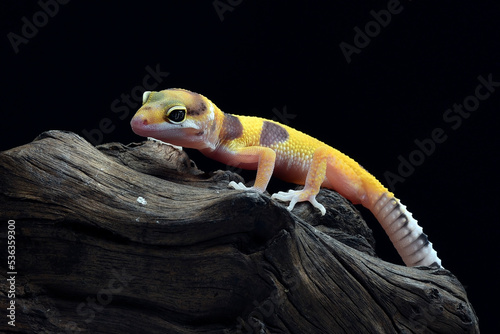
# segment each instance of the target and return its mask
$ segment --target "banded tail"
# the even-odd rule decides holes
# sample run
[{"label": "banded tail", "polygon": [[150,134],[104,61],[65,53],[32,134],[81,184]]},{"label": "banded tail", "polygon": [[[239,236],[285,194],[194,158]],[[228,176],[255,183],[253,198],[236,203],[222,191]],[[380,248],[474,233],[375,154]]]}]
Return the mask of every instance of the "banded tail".
[{"label": "banded tail", "polygon": [[441,267],[441,262],[432,246],[426,235],[413,217],[411,213],[407,211],[405,206],[396,198],[386,192],[380,197],[371,210],[386,232],[404,262],[408,266],[428,266],[435,263]]}]

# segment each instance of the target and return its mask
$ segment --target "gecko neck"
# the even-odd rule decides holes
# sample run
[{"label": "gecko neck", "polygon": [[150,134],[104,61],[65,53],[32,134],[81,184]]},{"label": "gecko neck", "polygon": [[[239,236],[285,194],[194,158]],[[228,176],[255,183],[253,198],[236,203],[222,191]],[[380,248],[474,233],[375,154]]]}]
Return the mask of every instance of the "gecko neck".
[{"label": "gecko neck", "polygon": [[210,131],[206,134],[205,141],[205,147],[199,150],[206,156],[218,161],[226,162],[232,154],[227,148],[227,142],[241,137],[243,133],[243,127],[240,118],[236,116],[222,112],[216,106],[214,109],[214,118],[210,126],[209,125]]},{"label": "gecko neck", "polygon": [[199,128],[194,136],[189,136],[193,139],[189,146],[181,145],[182,146],[196,149],[202,152],[204,155],[209,156],[211,152],[216,151],[220,145],[220,134],[224,122],[225,114],[214,104],[210,100],[203,96],[203,98],[208,108],[208,112],[203,120],[198,122]]}]

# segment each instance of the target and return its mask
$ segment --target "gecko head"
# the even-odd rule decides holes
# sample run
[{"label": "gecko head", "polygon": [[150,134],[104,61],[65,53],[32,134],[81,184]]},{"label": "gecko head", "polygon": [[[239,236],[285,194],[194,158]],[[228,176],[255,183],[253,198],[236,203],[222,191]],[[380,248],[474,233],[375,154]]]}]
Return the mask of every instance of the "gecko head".
[{"label": "gecko head", "polygon": [[212,123],[214,119],[214,105],[202,95],[182,89],[168,89],[156,92],[145,91],[143,95],[143,104],[131,120],[131,126],[133,131],[140,136],[149,137],[180,146],[199,149],[207,147],[207,133],[212,127]]}]

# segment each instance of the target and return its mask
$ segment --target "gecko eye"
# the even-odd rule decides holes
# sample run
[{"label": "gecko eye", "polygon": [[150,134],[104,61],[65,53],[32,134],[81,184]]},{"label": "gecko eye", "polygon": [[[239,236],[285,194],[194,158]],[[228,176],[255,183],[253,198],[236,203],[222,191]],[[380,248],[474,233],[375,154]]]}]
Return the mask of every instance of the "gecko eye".
[{"label": "gecko eye", "polygon": [[151,91],[145,91],[143,94],[142,100],[142,104],[145,104],[149,97],[151,93]]},{"label": "gecko eye", "polygon": [[170,123],[177,124],[182,123],[186,118],[186,108],[182,106],[175,106],[166,111],[166,118]]}]

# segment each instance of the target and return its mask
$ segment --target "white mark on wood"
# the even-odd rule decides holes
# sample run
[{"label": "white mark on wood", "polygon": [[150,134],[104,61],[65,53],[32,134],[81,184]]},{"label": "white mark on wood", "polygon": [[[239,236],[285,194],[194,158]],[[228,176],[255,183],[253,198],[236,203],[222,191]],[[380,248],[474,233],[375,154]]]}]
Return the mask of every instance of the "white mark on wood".
[{"label": "white mark on wood", "polygon": [[143,205],[146,205],[147,203],[147,201],[142,197],[138,197],[137,199],[137,203],[138,202]]}]

